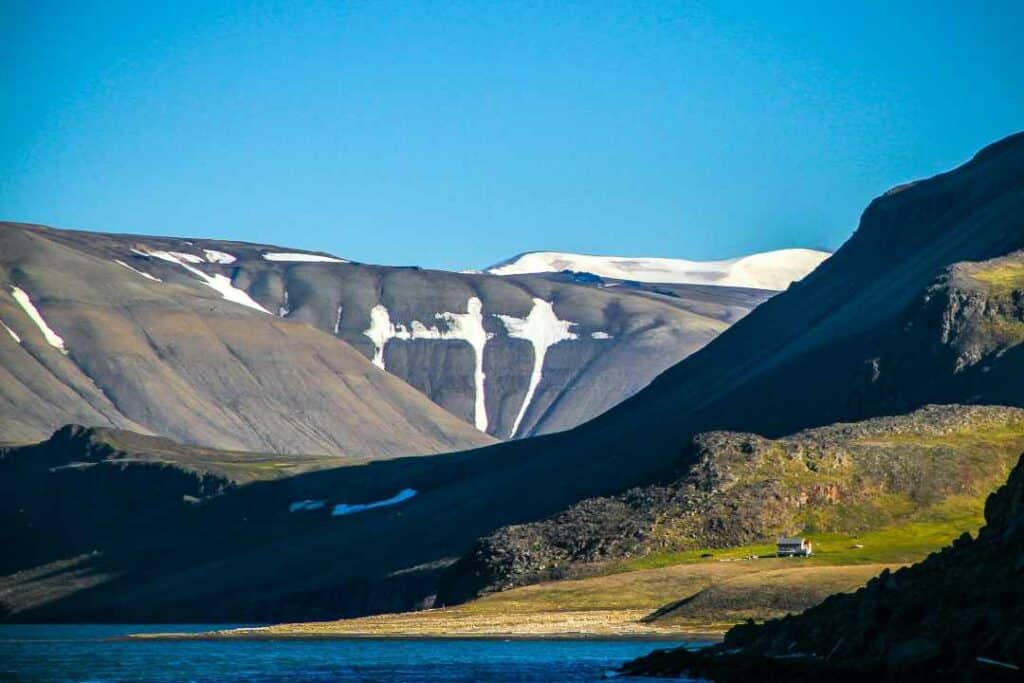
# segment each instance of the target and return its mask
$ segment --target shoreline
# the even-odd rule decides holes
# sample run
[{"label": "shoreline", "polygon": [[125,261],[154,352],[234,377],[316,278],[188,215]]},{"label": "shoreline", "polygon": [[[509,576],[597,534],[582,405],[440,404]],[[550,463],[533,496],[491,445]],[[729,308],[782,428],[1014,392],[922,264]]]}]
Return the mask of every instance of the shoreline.
[{"label": "shoreline", "polygon": [[346,633],[240,633],[229,632],[181,633],[176,632],[131,634],[111,639],[117,641],[263,641],[297,640],[314,641],[377,640],[412,641],[604,641],[655,641],[689,643],[705,642],[714,643],[721,641],[723,633],[680,632],[675,634],[661,633],[644,634],[640,633],[605,634],[572,633],[568,632],[553,634],[492,633],[475,635],[469,634],[445,635]]}]

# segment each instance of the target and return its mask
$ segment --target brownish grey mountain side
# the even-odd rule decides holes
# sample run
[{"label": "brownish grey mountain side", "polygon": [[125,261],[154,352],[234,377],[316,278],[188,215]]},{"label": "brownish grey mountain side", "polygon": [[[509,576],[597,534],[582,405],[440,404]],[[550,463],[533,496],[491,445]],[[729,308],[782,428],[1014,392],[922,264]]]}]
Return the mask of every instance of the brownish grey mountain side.
[{"label": "brownish grey mountain side", "polygon": [[439,408],[403,382],[382,372],[344,342],[302,323],[278,318],[237,302],[246,300],[223,280],[211,280],[220,290],[204,285],[182,267],[180,278],[163,271],[143,277],[119,261],[54,239],[51,231],[5,224],[0,233],[0,442],[24,442],[39,439],[65,423],[116,427],[168,436],[178,441],[230,449],[379,457],[460,449],[492,443],[492,439]]},{"label": "brownish grey mountain side", "polygon": [[917,564],[891,573],[887,570],[854,593],[835,595],[803,613],[758,625],[748,624],[732,628],[721,644],[697,653],[681,650],[659,651],[624,666],[627,673],[654,676],[687,676],[727,683],[734,681],[922,681],[1019,681],[1024,671],[1024,458],[1020,460],[1004,486],[990,496],[985,509],[986,525],[973,539],[967,533],[948,547]]},{"label": "brownish grey mountain side", "polygon": [[679,470],[663,482],[631,489],[619,495],[584,500],[558,515],[537,522],[503,528],[483,538],[444,575],[437,603],[454,604],[487,593],[541,581],[583,575],[591,564],[609,560],[641,557],[654,553],[748,545],[784,535],[838,532],[851,534],[887,527],[955,496],[982,497],[1002,482],[1018,457],[1024,436],[1024,409],[988,406],[929,406],[910,414],[812,429],[779,439],[768,439],[752,434],[717,432],[698,434],[680,456]]},{"label": "brownish grey mountain side", "polygon": [[[222,447],[317,452],[329,445],[267,424],[268,440],[217,438],[189,415],[167,415],[176,410],[153,392],[136,387],[118,408],[126,421],[95,395],[96,390],[120,399],[136,373],[77,360],[78,355],[115,357],[126,352],[104,334],[75,334],[86,325],[74,319],[87,305],[107,307],[107,315],[145,291],[151,298],[170,299],[205,319],[205,327],[220,335],[214,313],[235,311],[260,325],[229,341],[240,356],[267,356],[267,341],[297,327],[276,324],[272,318],[306,324],[349,344],[379,367],[404,380],[451,413],[483,431],[500,438],[564,430],[600,414],[642,388],[659,373],[698,349],[774,292],[702,285],[650,285],[601,279],[573,273],[504,277],[358,264],[327,255],[245,243],[77,232],[8,223],[0,227],[0,251],[12,285],[27,291],[57,334],[67,337],[69,356],[86,375],[70,386],[89,406],[76,405],[67,395],[57,402],[29,385],[19,401],[31,418],[8,406],[6,437],[40,438],[67,421],[144,429],[182,440]],[[325,389],[288,383],[303,371],[281,366],[276,384],[292,395],[305,394],[305,412],[320,403],[337,414],[353,410],[344,403],[316,400]],[[161,313],[161,320],[131,316],[138,337],[168,338],[173,322]],[[198,369],[184,366],[200,359],[179,355],[177,372],[200,376]],[[440,450],[423,438],[404,452]],[[231,411],[230,401],[222,400],[202,414]],[[182,403],[199,403],[204,397],[193,399],[179,383]],[[279,414],[295,414],[300,406],[284,404]],[[14,311],[13,329],[29,321]],[[83,296],[76,300],[61,293],[81,288]],[[485,442],[451,442],[448,449]],[[306,431],[323,430],[315,417]],[[93,287],[102,270],[103,291]],[[211,299],[225,298],[215,308],[206,305]]]},{"label": "brownish grey mountain side", "polygon": [[[68,585],[61,572],[81,571],[96,579],[92,585],[49,600],[25,600],[17,619],[110,620],[239,620],[323,618],[414,608],[434,601],[444,568],[471,548],[474,541],[506,526],[545,519],[589,498],[610,496],[632,488],[670,479],[695,434],[725,429],[773,438],[832,423],[910,412],[928,403],[1024,405],[1024,348],[1013,334],[1019,324],[1012,309],[998,302],[1018,300],[1024,285],[1012,275],[1024,249],[1024,135],[1018,134],[987,147],[960,168],[883,195],[868,206],[852,239],[808,277],[765,302],[697,352],[659,376],[646,388],[596,419],[568,431],[451,454],[380,461],[236,487],[160,522],[160,536],[112,533],[73,569],[52,569],[53,562],[67,561],[69,549],[54,545],[44,583],[25,578],[42,567],[10,560],[7,596],[26,596],[45,583]],[[289,505],[307,499],[360,507],[350,514],[332,516],[333,507],[292,514]],[[983,304],[964,309],[938,303],[964,301],[968,285]],[[921,335],[917,349],[902,346],[909,325]]]}]

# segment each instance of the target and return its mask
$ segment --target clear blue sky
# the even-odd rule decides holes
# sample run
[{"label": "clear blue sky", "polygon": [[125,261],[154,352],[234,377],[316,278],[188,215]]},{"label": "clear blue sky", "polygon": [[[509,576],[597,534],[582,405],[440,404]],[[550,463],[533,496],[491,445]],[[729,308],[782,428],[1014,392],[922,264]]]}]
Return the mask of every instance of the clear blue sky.
[{"label": "clear blue sky", "polygon": [[362,261],[453,268],[482,266],[525,250],[547,249],[612,254],[716,258],[788,246],[837,247],[850,234],[866,202],[893,184],[948,169],[988,143],[1024,127],[1024,2],[801,3],[537,2],[403,2],[176,3],[11,0],[1,3],[0,217],[83,229],[230,238],[325,250]]}]

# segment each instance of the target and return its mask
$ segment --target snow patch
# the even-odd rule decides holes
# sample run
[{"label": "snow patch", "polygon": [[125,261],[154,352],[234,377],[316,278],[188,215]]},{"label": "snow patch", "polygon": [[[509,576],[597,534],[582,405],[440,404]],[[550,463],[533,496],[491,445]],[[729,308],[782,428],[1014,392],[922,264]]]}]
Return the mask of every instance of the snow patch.
[{"label": "snow patch", "polygon": [[202,249],[207,262],[228,265],[236,262],[236,257],[225,252],[209,249]]},{"label": "snow patch", "polygon": [[22,339],[15,333],[13,329],[8,326],[7,324],[0,320],[0,325],[5,329],[16,342],[20,344]]},{"label": "snow patch", "polygon": [[395,505],[411,498],[417,495],[416,489],[406,488],[395,495],[389,498],[369,503],[361,504],[338,504],[333,507],[332,512],[332,516],[343,516],[357,513],[372,509]]},{"label": "snow patch", "polygon": [[312,511],[322,509],[326,504],[326,500],[318,500],[306,499],[308,500],[297,501],[289,504],[289,512],[306,511]]},{"label": "snow patch", "polygon": [[362,333],[369,338],[374,346],[373,364],[385,370],[384,352],[386,344],[389,340],[399,335],[395,325],[391,322],[389,312],[383,304],[377,304],[370,310],[370,327]]},{"label": "snow patch", "polygon": [[515,437],[542,378],[544,360],[548,349],[562,341],[578,339],[578,335],[569,330],[576,324],[558,319],[551,303],[539,298],[534,298],[532,309],[526,318],[518,318],[507,315],[497,315],[508,331],[510,337],[527,340],[531,343],[534,353],[534,361],[527,391],[509,436]]},{"label": "snow patch", "polygon": [[362,333],[374,343],[373,363],[385,370],[384,350],[388,341],[395,338],[403,340],[417,340],[421,339],[465,341],[474,349],[474,382],[475,390],[474,413],[474,425],[481,431],[486,432],[488,425],[484,386],[483,355],[485,346],[490,336],[483,327],[482,303],[478,297],[470,297],[467,302],[467,313],[442,312],[435,314],[435,319],[444,323],[445,330],[435,325],[427,326],[419,321],[412,321],[409,327],[392,323],[388,309],[380,303],[370,310],[370,327]]},{"label": "snow patch", "polygon": [[125,262],[120,260],[115,260],[116,263],[141,276],[152,281],[158,282],[162,282],[162,280],[156,277],[144,272],[137,269]]},{"label": "snow patch", "polygon": [[613,339],[613,336],[603,331],[596,331],[590,334],[592,339],[599,340],[604,340]]},{"label": "snow patch", "polygon": [[278,315],[281,317],[286,317],[290,313],[289,298],[288,292],[286,289],[284,292],[284,299],[282,304],[278,310]]},{"label": "snow patch", "polygon": [[68,351],[65,346],[64,340],[49,326],[35,306],[26,292],[18,287],[12,285],[11,290],[14,298],[29,317],[41,331],[47,343],[58,350],[63,354],[67,355]]},{"label": "snow patch", "polygon": [[655,283],[718,285],[776,290],[786,289],[792,282],[802,279],[831,255],[827,252],[807,249],[784,249],[720,261],[692,261],[668,258],[643,258],[599,256],[557,252],[533,252],[524,254],[486,269],[487,273],[498,275],[512,275],[559,272],[566,270],[591,273],[601,277]]},{"label": "snow patch", "polygon": [[303,262],[312,263],[316,262],[325,263],[348,263],[348,260],[323,255],[306,253],[278,252],[269,252],[262,255],[265,260],[275,262]]},{"label": "snow patch", "polygon": [[219,274],[209,275],[198,269],[188,265],[182,257],[191,255],[160,250],[147,252],[133,249],[132,251],[145,256],[149,256],[177,264],[200,279],[204,284],[218,292],[225,299],[270,315],[268,311],[255,301],[244,291],[233,286],[229,277]]}]

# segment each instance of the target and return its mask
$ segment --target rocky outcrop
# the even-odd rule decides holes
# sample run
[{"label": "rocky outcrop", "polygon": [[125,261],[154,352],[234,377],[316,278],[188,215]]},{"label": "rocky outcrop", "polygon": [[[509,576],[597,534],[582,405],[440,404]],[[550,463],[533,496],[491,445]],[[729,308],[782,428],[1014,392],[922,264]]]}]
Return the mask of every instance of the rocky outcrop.
[{"label": "rocky outcrop", "polygon": [[721,682],[756,680],[835,681],[976,681],[1019,680],[1024,673],[1024,456],[1003,486],[989,497],[985,510],[986,524],[974,539],[966,534],[920,563],[891,573],[887,570],[853,594],[834,595],[798,616],[790,616],[760,625],[748,624],[735,627],[726,634],[723,644],[698,652],[660,651],[630,663],[623,669],[630,674],[699,677]]},{"label": "rocky outcrop", "polygon": [[779,439],[768,439],[751,434],[714,432],[698,435],[680,457],[674,472],[656,484],[634,488],[615,496],[587,499],[557,515],[537,522],[506,527],[481,539],[445,574],[438,600],[445,605],[460,602],[485,593],[578,574],[590,563],[643,556],[654,552],[726,547],[763,541],[778,533],[843,531],[856,532],[898,521],[898,501],[907,501],[909,509],[920,509],[955,494],[985,495],[1006,475],[1018,441],[1008,441],[1001,452],[988,453],[989,435],[1011,431],[1024,437],[1024,410],[970,406],[930,406],[910,414],[813,429]]},{"label": "rocky outcrop", "polygon": [[907,310],[874,353],[864,359],[862,376],[857,382],[862,388],[850,398],[853,403],[881,406],[888,410],[898,410],[928,397],[932,400],[955,396],[993,403],[1019,404],[1023,397],[1018,383],[1006,378],[1020,363],[1020,345],[1024,338],[1024,250],[1001,257],[979,262],[957,263],[944,270]]}]

